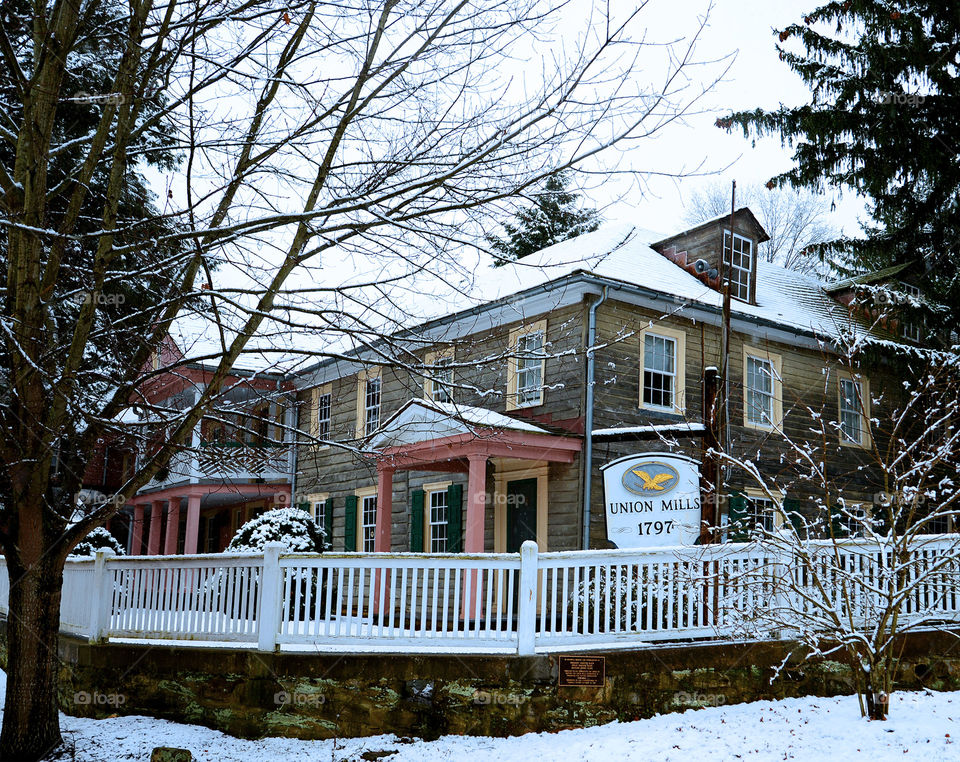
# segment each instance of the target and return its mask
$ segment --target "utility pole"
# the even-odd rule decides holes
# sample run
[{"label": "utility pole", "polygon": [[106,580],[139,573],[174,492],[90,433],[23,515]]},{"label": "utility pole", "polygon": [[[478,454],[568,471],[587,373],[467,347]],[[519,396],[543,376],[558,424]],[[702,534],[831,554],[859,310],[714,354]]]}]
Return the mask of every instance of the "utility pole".
[{"label": "utility pole", "polygon": [[[732,269],[736,202],[736,180],[731,184],[731,206],[729,226],[730,243],[729,266],[724,255],[726,246],[726,232],[721,229],[721,240],[719,269],[719,276],[722,299],[720,359],[720,372],[717,392],[718,400],[716,407],[717,445],[724,454],[729,452],[731,443],[730,430],[730,374],[729,363],[731,336],[731,306],[730,273]],[[714,533],[719,529],[722,513],[722,507],[727,495],[725,481],[726,467],[720,457],[713,457],[710,462],[713,467]]]}]

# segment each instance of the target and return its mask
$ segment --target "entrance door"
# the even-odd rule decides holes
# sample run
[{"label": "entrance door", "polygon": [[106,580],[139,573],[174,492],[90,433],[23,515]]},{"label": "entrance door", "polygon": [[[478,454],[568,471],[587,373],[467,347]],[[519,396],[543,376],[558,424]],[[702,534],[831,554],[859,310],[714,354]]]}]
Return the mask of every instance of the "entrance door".
[{"label": "entrance door", "polygon": [[537,540],[537,478],[508,481],[506,487],[506,551],[510,553],[518,553],[524,540]]}]

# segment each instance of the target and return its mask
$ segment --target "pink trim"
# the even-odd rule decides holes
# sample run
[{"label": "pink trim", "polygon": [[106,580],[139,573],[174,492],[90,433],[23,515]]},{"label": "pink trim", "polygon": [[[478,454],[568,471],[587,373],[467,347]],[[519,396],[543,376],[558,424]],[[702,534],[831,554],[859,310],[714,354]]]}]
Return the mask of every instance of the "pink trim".
[{"label": "pink trim", "polygon": [[198,546],[200,508],[202,494],[190,494],[188,497],[188,506],[185,536],[185,541],[184,554],[196,554]]},{"label": "pink trim", "polygon": [[155,500],[152,504],[148,542],[148,555],[158,555],[160,551],[161,528],[163,511],[163,501]]},{"label": "pink trim", "polygon": [[130,555],[141,555],[142,535],[144,520],[144,505],[141,503],[134,504],[131,541]]},{"label": "pink trim", "polygon": [[168,508],[166,532],[164,554],[171,555],[176,554],[178,546],[180,507],[180,497],[170,497],[168,504]]},{"label": "pink trim", "polygon": [[548,434],[499,430],[486,435],[479,433],[464,433],[413,444],[389,447],[376,454],[378,461],[399,469],[415,469],[428,465],[474,456],[515,458],[553,462],[572,463],[576,453],[582,449],[582,443],[579,439]]},{"label": "pink trim", "polygon": [[376,517],[375,552],[389,552],[391,548],[392,518],[392,494],[394,469],[378,466],[377,512]]}]

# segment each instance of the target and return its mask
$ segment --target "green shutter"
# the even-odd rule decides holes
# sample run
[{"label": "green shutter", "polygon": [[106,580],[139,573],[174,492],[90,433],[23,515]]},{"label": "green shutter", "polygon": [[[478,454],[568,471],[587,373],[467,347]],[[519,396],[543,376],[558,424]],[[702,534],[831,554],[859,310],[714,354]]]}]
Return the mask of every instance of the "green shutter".
[{"label": "green shutter", "polygon": [[311,506],[309,502],[303,502],[298,504],[297,503],[297,508],[306,512],[311,515]]},{"label": "green shutter", "polygon": [[463,552],[463,486],[459,484],[451,484],[447,491],[447,518],[448,524],[447,531],[448,535],[447,546],[448,552]]},{"label": "green shutter", "polygon": [[424,548],[424,515],[425,493],[423,490],[414,490],[411,495],[410,538],[410,548],[411,552],[423,552]]},{"label": "green shutter", "polygon": [[835,509],[832,504],[828,504],[828,512],[830,523],[830,535],[834,539],[838,539],[847,537],[847,530],[843,523],[843,517],[839,510]]},{"label": "green shutter", "polygon": [[344,550],[348,552],[357,551],[357,513],[358,499],[356,495],[348,495],[345,501]]},{"label": "green shutter", "polygon": [[749,540],[750,534],[747,518],[747,500],[746,496],[740,493],[735,492],[730,494],[729,498],[728,519],[729,526],[728,533],[729,542],[745,542]]},{"label": "green shutter", "polygon": [[800,501],[795,498],[784,498],[783,503],[783,509],[786,518],[790,523],[795,533],[800,537],[804,537],[805,531],[805,524],[804,519],[800,511]]},{"label": "green shutter", "polygon": [[323,528],[325,532],[325,547],[332,547],[333,528],[334,498],[327,498],[325,502],[324,513],[324,523]]}]

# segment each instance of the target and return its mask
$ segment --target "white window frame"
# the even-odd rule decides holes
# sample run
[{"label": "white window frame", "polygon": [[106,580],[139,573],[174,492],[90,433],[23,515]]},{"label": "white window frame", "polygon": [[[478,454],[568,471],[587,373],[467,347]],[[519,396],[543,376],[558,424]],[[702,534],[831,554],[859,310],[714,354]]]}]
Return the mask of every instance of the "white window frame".
[{"label": "white window frame", "polygon": [[[869,379],[864,376],[855,375],[845,371],[838,371],[837,396],[838,413],[837,420],[839,441],[841,446],[845,446],[866,449],[871,446],[870,418],[871,420]],[[845,408],[859,418],[860,435],[858,439],[852,438],[847,432],[844,425],[844,416]],[[859,408],[855,410],[846,406],[846,398],[844,391],[844,384],[851,384],[856,385],[860,403]]]},{"label": "white window frame", "polygon": [[[755,268],[755,256],[753,240],[748,237],[733,233],[733,253],[739,255],[740,262],[736,263],[732,261],[730,242],[731,230],[724,230],[723,245],[723,262],[726,277],[730,284],[730,292],[732,297],[750,303],[753,284],[753,275]],[[749,257],[749,266],[744,268],[743,263],[744,256]],[[743,252],[745,242],[747,251]]]},{"label": "white window frame", "polygon": [[[657,325],[646,327],[640,331],[640,353],[639,400],[638,404],[640,408],[662,412],[668,412],[683,415],[685,408],[685,360],[686,354],[685,339],[686,335],[684,331]],[[671,404],[667,406],[662,406],[646,403],[644,399],[645,394],[646,356],[646,339],[648,335],[672,341],[674,348],[674,385]]]},{"label": "white window frame", "polygon": [[[452,482],[448,481],[427,484],[423,485],[424,499],[424,552],[447,552],[449,540],[449,517],[447,500],[448,488]],[[433,495],[443,495],[444,518],[443,522],[433,522]],[[434,538],[434,527],[444,526],[443,538]]]},{"label": "white window frame", "polygon": [[[746,428],[768,431],[781,428],[783,419],[782,386],[782,359],[780,355],[766,352],[744,346],[742,376],[743,423]],[[770,421],[757,421],[751,420],[750,413],[752,409],[750,403],[749,368],[751,359],[770,365],[772,388],[770,392],[759,391],[760,394],[768,394],[771,398],[771,412]]]},{"label": "white window frame", "polygon": [[[313,493],[306,495],[310,505],[310,514],[314,521],[323,529],[324,523],[326,502],[329,498],[329,493]],[[328,544],[332,539],[326,536],[323,541]]]},{"label": "white window frame", "polygon": [[[509,336],[510,355],[508,357],[508,376],[506,409],[511,410],[538,406],[544,404],[545,367],[547,339],[547,320],[542,320],[510,331]],[[538,334],[542,336],[538,370],[536,357],[520,358],[520,343],[527,338]],[[536,370],[539,374],[539,383],[530,387],[520,388],[521,374],[525,380],[528,373],[532,374]],[[536,391],[535,396],[531,391]]]},{"label": "white window frame", "polygon": [[[364,370],[358,374],[357,393],[357,422],[356,435],[358,439],[364,439],[376,430],[382,422],[383,386],[381,368]],[[375,380],[379,386],[378,404],[376,405],[377,415],[376,425],[371,429],[369,415],[373,407],[368,405],[368,385]]]},{"label": "white window frame", "polygon": [[[312,436],[317,440],[321,439],[329,440],[332,429],[332,384],[327,384],[311,389],[311,394],[309,430]],[[321,410],[321,402],[324,397],[328,398],[326,423],[328,428],[325,435],[322,430],[320,414]],[[314,445],[317,449],[323,449],[330,446],[316,441]]]},{"label": "white window frame", "polygon": [[[357,503],[357,552],[374,552],[376,541],[376,524],[377,512],[379,508],[378,501],[377,487],[373,486],[356,490],[355,494],[358,499]],[[367,523],[369,504],[372,503],[372,512],[373,524]]]},{"label": "white window frame", "polygon": [[[914,342],[919,342],[921,337],[921,324],[900,318],[901,330],[901,337]],[[905,293],[917,299],[921,299],[921,290],[917,286],[900,281],[900,289]]]},{"label": "white window frame", "polygon": [[[776,500],[772,498],[762,491],[754,489],[748,489],[744,491],[747,504],[747,514],[753,522],[752,526],[756,527],[756,521],[759,517],[763,521],[764,531],[771,533],[781,528],[784,524],[785,518]],[[762,506],[762,510],[757,510],[758,505]]]},{"label": "white window frame", "polygon": [[445,403],[453,403],[454,368],[445,366],[452,366],[455,356],[453,348],[426,353],[424,363],[426,367],[423,385],[425,399]]}]

